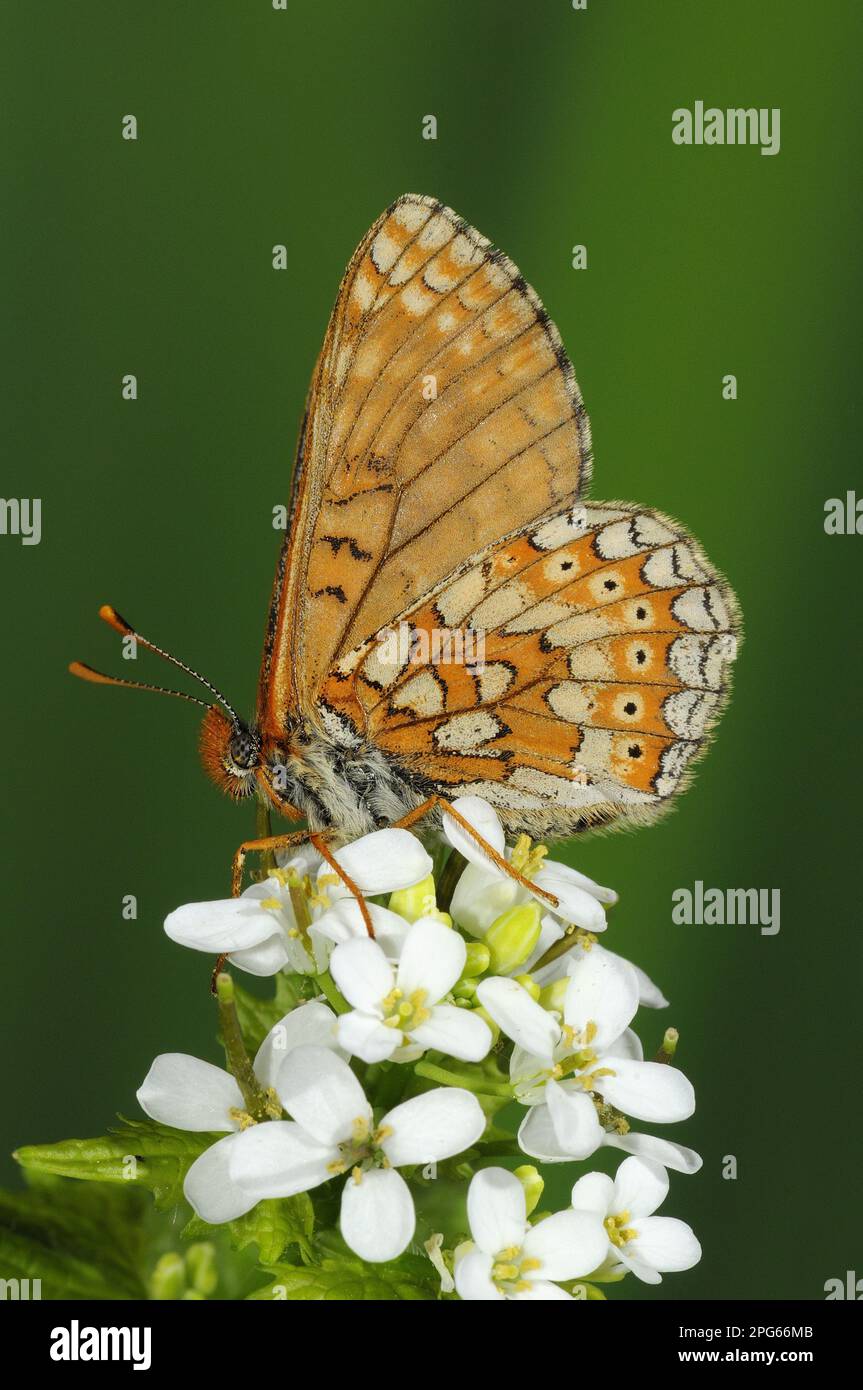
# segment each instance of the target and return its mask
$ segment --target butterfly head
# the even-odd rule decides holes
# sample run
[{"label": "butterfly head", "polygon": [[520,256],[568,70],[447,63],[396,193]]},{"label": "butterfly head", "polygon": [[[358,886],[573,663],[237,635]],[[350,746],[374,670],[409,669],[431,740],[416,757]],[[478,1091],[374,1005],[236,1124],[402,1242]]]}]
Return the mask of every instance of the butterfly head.
[{"label": "butterfly head", "polygon": [[216,704],[208,708],[203,720],[200,737],[200,754],[205,771],[221,790],[234,799],[243,799],[255,791],[261,752],[261,744],[256,732],[236,717],[230,717]]}]

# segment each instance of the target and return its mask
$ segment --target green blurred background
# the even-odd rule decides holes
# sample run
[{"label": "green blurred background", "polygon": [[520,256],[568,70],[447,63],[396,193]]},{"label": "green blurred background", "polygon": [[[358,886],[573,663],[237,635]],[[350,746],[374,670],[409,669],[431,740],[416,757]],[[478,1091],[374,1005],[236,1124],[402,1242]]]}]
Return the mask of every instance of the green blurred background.
[{"label": "green blurred background", "polygon": [[[369,223],[400,192],[429,192],[449,203],[514,257],[562,330],[592,418],[596,456],[593,496],[648,502],[686,521],[739,591],[747,630],[733,702],[697,781],[674,815],[650,830],[569,845],[565,857],[622,893],[608,943],[650,970],[674,1005],[640,1020],[649,1052],[669,1021],[683,1034],[679,1060],[698,1088],[696,1117],[666,1134],[698,1147],[706,1161],[698,1177],[673,1176],[668,1212],[690,1220],[703,1240],[704,1262],[655,1291],[628,1282],[614,1297],[822,1298],[825,1280],[863,1267],[859,1205],[859,833],[852,814],[859,785],[860,648],[855,600],[863,539],[823,534],[823,502],[863,483],[859,464],[861,52],[863,14],[850,0],[726,0],[720,7],[683,0],[591,0],[585,13],[565,1],[439,0],[433,5],[292,0],[282,13],[265,0],[6,1],[0,13],[3,202],[2,495],[43,498],[42,544],[1,537],[4,912],[2,1178],[17,1183],[13,1146],[103,1132],[117,1109],[136,1115],[134,1092],[158,1050],[185,1050],[217,1060],[206,959],[169,944],[160,924],[176,904],[226,894],[230,853],[252,829],[252,811],[220,799],[196,765],[196,712],[177,703],[86,687],[64,674],[70,657],[124,672],[117,638],[95,618],[105,600],[215,681],[240,708],[251,709],[277,541],[270,509],[287,498],[292,450],[307,383],[344,264]],[[782,152],[770,159],[754,148],[679,148],[671,142],[671,110],[695,102],[781,108]],[[781,933],[767,938],[755,926],[673,926],[671,892],[700,880],[719,887],[781,888]],[[162,664],[143,654],[133,675],[163,681]],[[123,374],[138,375],[139,400],[121,400]],[[288,271],[271,269],[273,244],[288,246]],[[722,400],[721,378],[738,375],[739,400]],[[571,269],[572,244],[588,246],[588,269]],[[138,142],[120,139],[125,114],[137,115]],[[421,139],[422,116],[437,115],[438,141]],[[139,920],[123,921],[121,898],[138,897]],[[736,1155],[738,1179],[723,1180],[722,1159]]]}]

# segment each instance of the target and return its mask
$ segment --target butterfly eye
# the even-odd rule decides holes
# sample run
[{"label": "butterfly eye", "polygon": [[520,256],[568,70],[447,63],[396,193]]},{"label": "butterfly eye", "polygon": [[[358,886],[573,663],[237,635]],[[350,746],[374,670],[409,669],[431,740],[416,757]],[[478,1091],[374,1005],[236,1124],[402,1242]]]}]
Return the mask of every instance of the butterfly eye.
[{"label": "butterfly eye", "polygon": [[228,757],[237,769],[248,770],[257,764],[259,751],[257,741],[249,730],[244,727],[240,727],[234,731],[228,744]]}]

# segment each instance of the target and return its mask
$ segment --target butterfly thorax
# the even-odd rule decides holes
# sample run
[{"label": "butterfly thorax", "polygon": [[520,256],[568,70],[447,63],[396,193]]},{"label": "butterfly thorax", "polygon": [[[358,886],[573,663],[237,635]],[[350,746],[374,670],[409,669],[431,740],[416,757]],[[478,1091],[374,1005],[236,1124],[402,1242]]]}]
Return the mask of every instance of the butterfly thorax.
[{"label": "butterfly thorax", "polygon": [[377,747],[359,738],[337,742],[308,723],[296,724],[282,740],[265,740],[258,779],[261,796],[281,813],[293,819],[298,811],[313,830],[330,830],[334,840],[348,841],[394,822],[428,798],[429,790],[415,782]]}]

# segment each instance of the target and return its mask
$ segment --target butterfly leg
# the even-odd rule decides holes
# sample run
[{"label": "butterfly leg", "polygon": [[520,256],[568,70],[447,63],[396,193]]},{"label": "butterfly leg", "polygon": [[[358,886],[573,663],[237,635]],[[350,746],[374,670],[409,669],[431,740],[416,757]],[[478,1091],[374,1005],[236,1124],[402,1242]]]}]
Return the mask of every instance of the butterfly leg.
[{"label": "butterfly leg", "polygon": [[556,896],[540,888],[515,869],[444,797],[436,794],[393,824],[395,827],[408,829],[427,815],[431,810],[439,808],[460,826],[473,840],[493,863],[510,877],[555,909],[560,905]]},{"label": "butterfly leg", "polygon": [[[231,884],[231,897],[239,897],[242,888],[243,868],[246,856],[249,852],[265,852],[270,850],[285,849],[308,842],[310,837],[307,831],[303,830],[249,840],[242,843],[237,850],[233,858]],[[224,968],[227,958],[227,954],[220,954],[216,961],[211,978],[211,992],[215,995],[217,977]]]},{"label": "butterfly leg", "polygon": [[232,867],[231,897],[239,896],[242,888],[243,868],[246,856],[250,852],[265,852],[288,848],[306,843],[312,838],[307,830],[302,830],[245,841],[241,844],[234,855]]},{"label": "butterfly leg", "polygon": [[374,940],[375,935],[369,911],[362,892],[339,864],[328,848],[324,836],[318,832],[308,835],[308,840],[317,850],[323,859],[332,869],[357,902],[368,936]]}]

